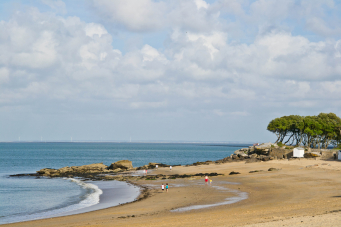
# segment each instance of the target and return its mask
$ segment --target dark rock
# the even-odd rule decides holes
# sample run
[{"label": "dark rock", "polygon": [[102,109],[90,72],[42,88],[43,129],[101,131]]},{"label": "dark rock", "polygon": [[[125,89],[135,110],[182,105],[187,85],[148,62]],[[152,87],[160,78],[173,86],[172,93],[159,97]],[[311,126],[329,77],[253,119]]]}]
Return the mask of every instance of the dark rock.
[{"label": "dark rock", "polygon": [[229,173],[229,175],[233,175],[240,174],[240,172],[237,172],[233,171]]},{"label": "dark rock", "polygon": [[231,155],[232,159],[239,159],[238,155]]},{"label": "dark rock", "polygon": [[245,163],[249,163],[260,162],[260,160],[255,158],[249,158],[251,159],[247,159]]},{"label": "dark rock", "polygon": [[263,171],[264,170],[257,170],[253,171],[248,172],[250,173],[263,172]]},{"label": "dark rock", "polygon": [[114,170],[119,168],[122,169],[126,170],[133,169],[133,166],[131,161],[127,160],[122,160],[118,161],[114,163],[111,164],[108,169],[110,169]]},{"label": "dark rock", "polygon": [[270,159],[270,157],[268,156],[264,156],[263,158],[262,156],[262,161],[269,161]]}]

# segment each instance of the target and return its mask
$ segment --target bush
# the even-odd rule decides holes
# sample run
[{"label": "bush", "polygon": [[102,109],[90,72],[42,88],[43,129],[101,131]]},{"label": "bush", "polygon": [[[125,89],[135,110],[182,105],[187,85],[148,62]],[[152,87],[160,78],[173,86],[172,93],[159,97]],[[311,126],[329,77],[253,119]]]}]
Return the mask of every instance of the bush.
[{"label": "bush", "polygon": [[333,148],[334,149],[341,150],[341,144],[339,144],[339,145]]},{"label": "bush", "polygon": [[285,145],[281,142],[279,142],[276,144],[280,147],[283,147]]}]

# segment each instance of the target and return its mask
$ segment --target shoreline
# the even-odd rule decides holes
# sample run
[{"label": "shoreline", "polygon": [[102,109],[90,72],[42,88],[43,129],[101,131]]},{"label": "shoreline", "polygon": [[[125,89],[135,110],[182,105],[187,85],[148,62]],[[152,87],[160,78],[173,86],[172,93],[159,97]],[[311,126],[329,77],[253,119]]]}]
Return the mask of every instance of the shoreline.
[{"label": "shoreline", "polygon": [[[215,172],[225,175],[213,176],[213,186],[222,186],[234,190],[247,193],[249,197],[236,203],[201,209],[178,212],[171,212],[171,210],[184,207],[217,203],[228,197],[233,197],[233,193],[221,190],[217,188],[204,185],[203,176],[194,176],[187,178],[149,180],[143,179],[131,182],[137,185],[145,185],[149,194],[145,199],[119,206],[73,215],[5,225],[17,227],[26,226],[105,226],[119,225],[126,226],[166,226],[170,224],[174,226],[205,226],[209,225],[222,226],[284,226],[294,226],[300,224],[300,226],[322,226],[312,224],[311,220],[317,223],[324,223],[325,219],[332,217],[330,226],[337,226],[341,219],[340,215],[334,215],[341,211],[341,180],[339,176],[341,169],[341,162],[329,160],[300,159],[302,160],[276,160],[252,163],[239,162],[193,166],[177,166],[171,171],[167,168],[160,168],[152,174],[189,174]],[[168,193],[159,190],[160,183],[169,183],[170,189]],[[236,175],[227,175],[233,171],[241,173]],[[275,171],[267,171],[271,168],[275,168]]]},{"label": "shoreline", "polygon": [[[136,201],[144,192],[143,188],[138,185],[128,182],[118,181],[112,180],[114,181],[80,181],[88,187],[95,188],[93,192],[89,194],[82,200],[77,203],[58,208],[52,209],[48,211],[44,211],[15,217],[18,221],[12,220],[10,216],[4,219],[9,218],[9,222],[1,224],[0,225],[8,224],[12,224],[30,221],[46,219],[86,213],[98,210],[104,209],[129,203]],[[87,206],[86,202],[91,202],[93,196],[98,197],[99,200],[98,203]],[[72,178],[64,180],[72,180],[76,184],[82,187],[79,182]],[[78,209],[77,206],[85,206]]]},{"label": "shoreline", "polygon": [[[86,213],[94,211],[108,208],[125,204],[130,203],[137,201],[140,197],[144,197],[146,192],[144,188],[136,184],[130,182],[122,181],[111,180],[111,181],[80,181],[89,187],[95,188],[93,192],[89,194],[82,200],[76,203],[57,208],[25,215],[25,214],[15,217],[9,216],[5,217],[5,223],[0,224],[0,225],[20,223],[30,221],[46,219]],[[88,198],[94,196],[98,196],[98,203],[87,206]],[[78,181],[80,180],[78,178],[76,182],[74,178],[64,179],[67,180],[72,180],[76,184],[82,187]],[[84,207],[77,208],[77,206],[82,206],[83,205]],[[91,199],[95,199],[97,198],[89,198]],[[10,221],[6,221],[7,218]],[[17,218],[17,221],[13,220]]]}]

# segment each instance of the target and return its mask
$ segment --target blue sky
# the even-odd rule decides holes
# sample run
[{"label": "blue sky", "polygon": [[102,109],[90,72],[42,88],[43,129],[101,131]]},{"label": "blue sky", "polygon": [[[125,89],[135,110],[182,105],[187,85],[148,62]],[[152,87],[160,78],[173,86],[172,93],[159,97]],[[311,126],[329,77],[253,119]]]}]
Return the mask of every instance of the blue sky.
[{"label": "blue sky", "polygon": [[239,141],[262,142],[275,141],[275,136],[266,131],[266,126],[273,118],[291,114],[306,115],[316,115],[322,112],[333,112],[340,116],[341,54],[341,2],[331,0],[278,0],[219,0],[215,1],[193,0],[160,1],[144,0],[90,0],[84,1],[40,0],[20,1],[0,1],[0,141],[35,140],[59,141],[64,140],[98,140],[123,141],[164,141]]}]

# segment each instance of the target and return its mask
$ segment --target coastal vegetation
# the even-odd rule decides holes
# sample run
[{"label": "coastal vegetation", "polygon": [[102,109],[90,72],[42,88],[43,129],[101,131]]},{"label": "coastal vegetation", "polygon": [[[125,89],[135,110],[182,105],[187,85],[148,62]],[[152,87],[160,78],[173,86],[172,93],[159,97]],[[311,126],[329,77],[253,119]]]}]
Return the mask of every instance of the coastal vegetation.
[{"label": "coastal vegetation", "polygon": [[273,119],[267,126],[267,130],[275,134],[277,137],[276,143],[280,146],[287,145],[304,146],[314,148],[326,148],[330,145],[337,147],[341,146],[341,120],[336,114],[332,113],[321,113],[316,116],[303,116],[295,115],[285,116],[278,118]]}]

